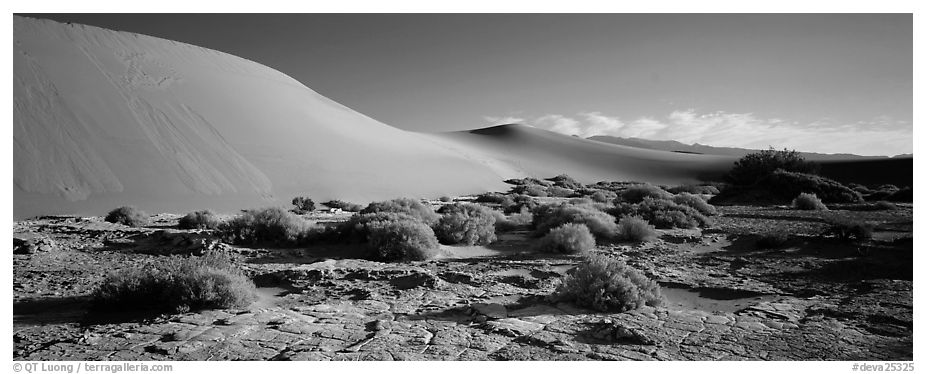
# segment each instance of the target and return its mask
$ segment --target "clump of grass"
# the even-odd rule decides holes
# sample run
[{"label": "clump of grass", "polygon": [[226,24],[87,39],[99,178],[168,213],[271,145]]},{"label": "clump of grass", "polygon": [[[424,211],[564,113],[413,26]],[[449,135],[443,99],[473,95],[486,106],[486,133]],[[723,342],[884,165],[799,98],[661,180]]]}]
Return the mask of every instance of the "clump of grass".
[{"label": "clump of grass", "polygon": [[468,245],[484,245],[493,242],[497,239],[495,232],[496,219],[491,210],[478,204],[462,204],[458,203],[441,207],[438,211],[442,216],[434,227],[434,231],[440,243],[450,244],[464,243]]},{"label": "clump of grass", "polygon": [[646,221],[639,217],[635,216],[625,216],[619,220],[617,229],[618,237],[623,240],[635,242],[641,242],[656,240],[657,234],[655,228]]},{"label": "clump of grass", "polygon": [[140,210],[133,206],[122,206],[109,212],[105,218],[105,222],[117,223],[132,227],[138,227],[148,225],[149,217],[145,212]]},{"label": "clump of grass", "polygon": [[383,212],[403,213],[409,215],[418,219],[429,226],[433,225],[439,221],[440,217],[430,206],[426,206],[420,202],[416,200],[408,198],[400,198],[391,200],[371,203],[359,213],[364,214]]},{"label": "clump of grass", "polygon": [[173,257],[161,262],[142,267],[116,271],[107,276],[94,291],[92,297],[94,307],[99,310],[114,311],[184,312],[193,310],[244,307],[256,299],[255,286],[247,276],[231,262],[229,256],[218,252],[210,252],[202,257]]},{"label": "clump of grass", "polygon": [[279,207],[271,207],[259,209],[246,210],[240,215],[223,224],[219,228],[226,240],[236,244],[259,244],[292,245],[299,244],[308,239],[314,233],[321,230],[314,224]]},{"label": "clump of grass", "polygon": [[587,226],[583,224],[567,223],[550,230],[537,242],[536,246],[539,251],[546,252],[571,254],[587,252],[595,247],[595,239]]},{"label": "clump of grass", "polygon": [[439,201],[444,202],[451,202],[454,200],[450,197],[445,195],[446,196],[441,196],[439,199]]},{"label": "clump of grass", "polygon": [[620,260],[598,255],[591,255],[577,267],[574,273],[566,275],[550,297],[553,302],[570,301],[577,305],[603,312],[624,312],[637,309],[645,305],[654,306],[661,305],[663,300],[659,285],[635,269]]},{"label": "clump of grass", "polygon": [[814,194],[802,193],[796,197],[792,201],[791,206],[796,209],[803,210],[828,210],[825,204]]},{"label": "clump of grass", "polygon": [[188,213],[178,221],[178,229],[214,229],[219,226],[220,222],[214,213],[209,210],[201,210]]},{"label": "clump of grass", "polygon": [[534,236],[541,236],[546,234],[551,228],[560,226],[566,223],[575,223],[584,224],[594,234],[596,238],[605,239],[613,238],[617,228],[614,217],[597,209],[591,205],[549,204],[536,208],[533,212],[533,216]]},{"label": "clump of grass", "polygon": [[717,214],[716,208],[708,203],[703,199],[700,196],[685,192],[681,192],[673,197],[672,201],[678,204],[686,205],[692,207],[702,214],[708,216],[713,216]]}]

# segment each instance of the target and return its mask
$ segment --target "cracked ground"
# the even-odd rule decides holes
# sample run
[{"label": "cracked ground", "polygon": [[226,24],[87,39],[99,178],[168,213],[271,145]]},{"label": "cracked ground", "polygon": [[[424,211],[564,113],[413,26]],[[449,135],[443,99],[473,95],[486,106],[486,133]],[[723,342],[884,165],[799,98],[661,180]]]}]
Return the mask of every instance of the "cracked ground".
[{"label": "cracked ground", "polygon": [[[14,223],[14,237],[25,240],[41,236],[55,242],[30,254],[13,254],[14,360],[912,360],[912,206],[906,205],[895,211],[847,211],[810,212],[771,207],[719,207],[722,213],[710,229],[660,230],[659,240],[642,244],[600,243],[594,251],[621,259],[661,283],[666,303],[625,313],[601,313],[545,298],[582,258],[532,253],[527,231],[501,233],[499,241],[486,247],[447,247],[448,255],[431,261],[393,264],[362,260],[348,247],[329,246],[292,249],[234,247],[217,242],[207,232],[174,230],[178,215],[157,215],[151,226],[136,229],[107,223],[98,217],[46,217]],[[131,316],[89,312],[89,294],[109,271],[160,261],[167,255],[198,253],[208,250],[232,251],[258,286],[259,300],[246,308],[151,316]],[[826,215],[849,215],[875,224],[874,238],[863,242],[847,242],[821,236]],[[759,235],[778,230],[790,232],[790,239],[780,249],[760,250],[754,245]],[[336,222],[347,216],[326,217]]]}]

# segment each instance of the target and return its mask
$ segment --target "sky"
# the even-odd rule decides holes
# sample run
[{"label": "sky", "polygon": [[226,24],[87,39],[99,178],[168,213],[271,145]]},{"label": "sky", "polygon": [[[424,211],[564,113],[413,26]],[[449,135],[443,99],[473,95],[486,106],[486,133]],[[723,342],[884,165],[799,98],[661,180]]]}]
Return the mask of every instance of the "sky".
[{"label": "sky", "polygon": [[607,135],[750,148],[786,148],[812,152],[887,155],[912,153],[913,17],[908,14],[58,14],[35,16],[145,34],[193,44],[237,55],[279,70],[325,96],[387,124],[408,130],[436,132],[479,128],[498,124],[519,123],[577,136]]}]

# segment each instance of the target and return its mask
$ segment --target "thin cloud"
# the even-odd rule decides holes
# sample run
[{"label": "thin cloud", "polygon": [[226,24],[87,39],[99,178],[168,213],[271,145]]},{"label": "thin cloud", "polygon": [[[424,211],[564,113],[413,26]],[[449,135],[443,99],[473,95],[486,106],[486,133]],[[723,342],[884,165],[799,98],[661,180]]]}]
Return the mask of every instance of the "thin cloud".
[{"label": "thin cloud", "polygon": [[484,117],[488,119],[516,119],[507,123],[523,123],[562,134],[586,137],[601,135],[644,138],[654,140],[674,140],[690,144],[697,143],[706,145],[763,149],[770,146],[804,151],[828,153],[851,153],[865,155],[892,155],[912,152],[912,126],[904,121],[896,121],[883,115],[865,122],[843,123],[827,118],[807,123],[800,123],[778,118],[763,119],[751,113],[730,113],[722,111],[703,113],[688,109],[674,111],[662,118],[643,117],[632,120],[627,120],[597,112],[582,112],[572,116],[549,114],[531,120],[509,117]]}]

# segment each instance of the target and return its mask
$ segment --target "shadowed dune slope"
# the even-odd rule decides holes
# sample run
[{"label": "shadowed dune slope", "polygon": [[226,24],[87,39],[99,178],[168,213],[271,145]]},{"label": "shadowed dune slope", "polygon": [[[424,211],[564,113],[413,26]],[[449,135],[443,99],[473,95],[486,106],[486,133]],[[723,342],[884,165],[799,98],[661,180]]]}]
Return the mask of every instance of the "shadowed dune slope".
[{"label": "shadowed dune slope", "polygon": [[459,147],[492,159],[496,163],[511,168],[519,175],[550,176],[565,173],[585,183],[590,183],[603,180],[640,181],[670,185],[696,182],[700,180],[718,180],[732,165],[736,158],[726,156],[685,154],[608,144],[560,134],[524,125],[503,125],[483,129],[434,135],[439,138],[452,143]]},{"label": "shadowed dune slope", "polygon": [[461,133],[431,134],[408,132],[381,123],[323,97],[285,74],[254,62],[217,51],[153,37],[81,25],[14,17],[13,138],[14,219],[46,214],[101,214],[117,206],[131,204],[150,212],[184,212],[205,208],[227,212],[266,205],[286,205],[294,195],[310,196],[317,201],[333,198],[362,202],[404,196],[428,197],[506,189],[503,179],[526,176],[547,177],[566,172],[585,182],[630,179],[660,183],[681,183],[724,171],[733,159],[714,156],[685,155],[602,144],[523,126],[506,126]]}]

